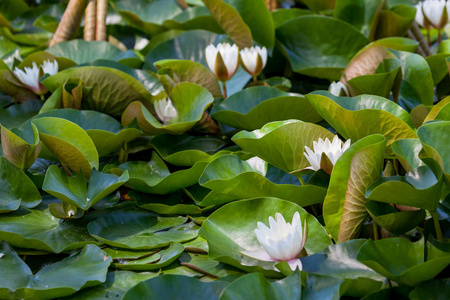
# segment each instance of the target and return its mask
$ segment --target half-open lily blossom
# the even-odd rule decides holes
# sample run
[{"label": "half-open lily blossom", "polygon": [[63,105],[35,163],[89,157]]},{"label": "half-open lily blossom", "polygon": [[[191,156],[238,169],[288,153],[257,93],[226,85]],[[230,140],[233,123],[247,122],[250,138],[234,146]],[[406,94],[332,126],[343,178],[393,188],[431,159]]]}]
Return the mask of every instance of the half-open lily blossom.
[{"label": "half-open lily blossom", "polygon": [[445,27],[449,20],[449,16],[448,12],[450,8],[450,4],[444,0],[427,0],[420,2],[416,5],[416,21],[424,28],[428,28],[430,25],[437,29],[441,29]]},{"label": "half-open lily blossom", "polygon": [[347,86],[341,82],[334,82],[334,81],[330,84],[329,88],[329,92],[334,95],[337,96],[349,96],[349,92]]},{"label": "half-open lily blossom", "polygon": [[343,146],[341,141],[336,134],[331,143],[327,137],[324,141],[321,137],[317,142],[315,140],[313,143],[314,152],[307,146],[305,146],[306,153],[303,153],[311,165],[311,166],[304,169],[310,169],[316,171],[322,169],[330,175],[335,164],[339,158],[350,146],[350,139],[346,141]]},{"label": "half-open lily blossom", "polygon": [[[40,77],[44,74],[55,75],[58,71],[58,64],[56,60],[52,62],[47,60],[40,66],[39,68],[35,62],[32,63],[32,68],[26,67],[22,70],[16,67],[13,72],[14,74],[22,83],[36,94],[41,95],[46,94],[47,90],[40,82]],[[40,71],[42,67],[42,72]]]},{"label": "half-open lily blossom", "polygon": [[267,49],[264,47],[254,46],[256,47],[246,48],[240,51],[240,55],[242,67],[254,78],[258,76],[264,68],[267,62]]},{"label": "half-open lily blossom", "polygon": [[163,125],[167,125],[168,122],[179,115],[171,100],[167,98],[162,98],[164,99],[158,100],[154,103],[155,111],[158,117],[163,124]]},{"label": "half-open lily blossom", "polygon": [[206,61],[210,69],[216,76],[221,82],[227,81],[234,75],[238,68],[239,64],[239,52],[238,48],[235,44],[231,45],[227,43],[222,43],[217,45],[217,47],[211,44],[206,49]]},{"label": "half-open lily blossom", "polygon": [[275,220],[273,217],[269,217],[269,227],[259,221],[257,224],[258,229],[255,229],[255,233],[258,240],[265,250],[259,252],[241,251],[242,254],[255,259],[263,261],[286,261],[293,271],[297,268],[302,269],[302,265],[300,259],[298,258],[307,240],[307,224],[305,219],[303,227],[302,225],[299,213],[295,212],[291,223],[287,223],[281,213],[275,213]]}]

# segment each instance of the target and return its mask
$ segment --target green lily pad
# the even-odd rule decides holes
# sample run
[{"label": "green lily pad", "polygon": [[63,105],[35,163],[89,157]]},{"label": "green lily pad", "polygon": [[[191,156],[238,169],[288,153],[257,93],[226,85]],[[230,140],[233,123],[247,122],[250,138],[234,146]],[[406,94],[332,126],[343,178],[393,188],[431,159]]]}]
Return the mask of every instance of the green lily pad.
[{"label": "green lily pad", "polygon": [[367,188],[366,197],[369,199],[387,203],[410,206],[426,209],[435,212],[439,204],[443,182],[442,173],[440,176],[436,176],[432,170],[427,166],[421,166],[409,172],[404,176],[383,177],[372,184]]},{"label": "green lily pad", "polygon": [[130,191],[128,194],[131,199],[136,201],[138,207],[149,210],[162,215],[173,215],[177,214],[188,215],[196,215],[202,213],[203,209],[191,202],[183,198],[183,193],[180,192],[167,195],[152,195],[140,193],[136,191]]},{"label": "green lily pad", "polygon": [[260,129],[252,132],[242,131],[233,136],[232,140],[243,149],[252,153],[260,157],[264,160],[282,170],[289,173],[309,166],[309,163],[303,154],[305,146],[312,148],[314,142],[320,138],[324,139],[327,138],[333,140],[333,134],[321,126],[296,120],[283,121],[271,122]]},{"label": "green lily pad", "polygon": [[429,280],[433,278],[443,270],[450,262],[450,255],[429,260],[424,262],[424,238],[417,242],[413,243],[406,239],[402,238],[393,238],[389,239],[384,239],[376,241],[368,240],[361,248],[357,256],[357,260],[363,263],[385,277],[400,284],[414,286],[421,282]]},{"label": "green lily pad", "polygon": [[414,21],[416,13],[416,9],[413,7],[405,5],[391,5],[388,9],[384,9],[380,12],[376,35],[376,38],[381,38],[397,36],[404,36]]},{"label": "green lily pad", "polygon": [[127,107],[122,116],[122,124],[125,126],[129,124],[136,118],[139,126],[145,134],[152,135],[156,135],[164,133],[177,134],[181,134],[193,127],[201,118],[203,113],[214,100],[212,96],[207,90],[200,86],[192,83],[182,82],[174,87],[171,91],[169,95],[178,114],[175,118],[171,119],[165,126],[159,122],[141,102],[136,101],[132,103]]},{"label": "green lily pad", "polygon": [[100,218],[88,224],[89,233],[98,240],[106,244],[116,247],[128,249],[152,249],[166,246],[172,243],[183,242],[194,239],[197,235],[197,230],[174,230],[162,231],[171,228],[181,225],[186,222],[187,217],[160,217],[145,210],[137,209],[126,209],[116,211]]},{"label": "green lily pad", "polygon": [[219,157],[208,164],[199,180],[200,185],[216,192],[240,199],[245,199],[259,197],[275,197],[293,202],[303,207],[322,202],[326,194],[326,189],[324,188],[312,185],[299,186],[290,184],[277,184],[272,182],[257,171],[252,168],[249,164],[243,161],[237,156],[231,154]]},{"label": "green lily pad", "polygon": [[365,190],[370,184],[380,178],[383,169],[385,145],[385,138],[380,135],[370,135],[351,145],[349,149],[342,154],[333,169],[327,195],[324,201],[323,210],[323,215],[327,230],[336,241],[343,242],[358,236],[360,229],[365,218],[368,214],[364,205],[367,200],[365,197]]},{"label": "green lily pad", "polygon": [[30,208],[37,206],[42,200],[38,190],[30,178],[27,176],[19,169],[10,162],[4,157],[0,157],[0,214],[17,210],[20,206]]},{"label": "green lily pad", "polygon": [[70,295],[85,287],[94,286],[105,282],[108,268],[112,260],[99,248],[94,245],[87,245],[80,253],[45,267],[34,275],[30,269],[20,258],[14,251],[10,249],[7,243],[3,242],[0,252],[4,254],[0,262],[0,266],[3,271],[1,274],[0,294],[0,298],[34,299],[53,298],[57,298]]},{"label": "green lily pad", "polygon": [[[345,280],[345,285],[349,285],[345,295],[355,297],[361,297],[371,292],[378,291],[385,278],[360,262],[356,260],[357,253],[366,240],[355,239],[327,247],[326,249],[318,253],[302,258],[303,271],[307,272],[310,275],[330,276],[338,279]],[[340,262],[337,265],[335,262],[336,260]]]},{"label": "green lily pad", "polygon": [[34,163],[38,156],[40,152],[41,148],[38,131],[35,125],[33,124],[31,125],[32,133],[29,137],[22,130],[12,129],[11,131],[6,128],[2,126],[1,129],[1,137],[3,156],[4,156],[17,167],[22,170],[26,170]]},{"label": "green lily pad", "polygon": [[42,101],[28,101],[21,104],[12,105],[6,108],[0,108],[0,118],[2,126],[7,128],[11,130],[13,128],[17,128],[21,126],[23,122],[27,121],[29,119],[38,114],[42,106]]},{"label": "green lily pad", "polygon": [[432,105],[434,96],[434,86],[432,74],[428,65],[428,64],[422,56],[414,53],[397,51],[391,51],[402,63],[402,70],[403,76],[399,96],[399,105],[408,110],[412,109],[419,104]]},{"label": "green lily pad", "polygon": [[97,244],[94,238],[90,236],[86,228],[86,220],[82,218],[74,221],[72,220],[63,221],[52,216],[48,209],[48,205],[42,204],[34,209],[29,209],[21,208],[14,212],[0,216],[0,239],[4,240],[14,247],[29,248],[46,251],[54,253],[59,253],[70,250],[80,248],[87,244]]},{"label": "green lily pad", "polygon": [[390,146],[394,141],[402,139],[417,138],[410,115],[400,107],[391,101],[381,97],[368,95],[364,95],[351,98],[345,97],[336,97],[327,92],[315,92],[305,96],[327,122],[343,136],[347,139],[351,139],[354,142],[366,136],[373,134],[385,134],[387,146]]},{"label": "green lily pad", "polygon": [[300,299],[302,291],[300,271],[296,271],[287,278],[277,281],[269,282],[262,274],[256,273],[244,275],[232,282],[223,292],[220,298],[222,300],[226,300],[237,299],[241,300],[248,299],[261,299],[267,300],[274,299],[278,300],[289,299]]},{"label": "green lily pad", "polygon": [[172,1],[159,0],[147,1],[143,0],[135,1],[131,7],[127,1],[121,0],[123,1],[115,1],[113,5],[114,9],[118,12],[124,21],[132,27],[141,31],[148,35],[153,36],[165,30],[162,24],[167,19],[171,19],[183,11],[177,3]]},{"label": "green lily pad", "polygon": [[417,300],[428,298],[439,300],[445,300],[447,296],[450,292],[450,278],[442,278],[440,279],[436,279],[424,282],[417,285],[414,289],[409,295],[410,299]]},{"label": "green lily pad", "polygon": [[107,274],[105,283],[96,286],[91,288],[84,289],[80,291],[72,296],[67,298],[71,300],[100,300],[105,299],[105,296],[110,297],[116,299],[122,299],[123,295],[130,289],[136,285],[141,282],[158,276],[158,273],[145,272],[119,271],[115,271],[113,272],[108,272]]},{"label": "green lily pad", "polygon": [[157,299],[163,295],[169,299],[180,299],[185,298],[187,294],[194,299],[214,300],[218,300],[223,290],[228,286],[228,282],[221,281],[207,282],[202,282],[197,279],[186,276],[176,275],[163,275],[140,283],[128,291],[122,299],[129,300],[153,298]]},{"label": "green lily pad", "polygon": [[341,293],[341,286],[345,281],[340,279],[327,276],[323,276],[308,274],[306,281],[306,285],[301,299],[309,300],[316,299],[336,299],[340,297]]},{"label": "green lily pad", "polygon": [[45,52],[49,53],[57,57],[63,57],[72,60],[77,64],[81,64],[94,61],[100,59],[106,59],[121,62],[127,59],[132,58],[140,60],[133,51],[127,51],[125,52],[108,42],[104,41],[87,41],[78,39],[68,41],[59,43],[45,50]]},{"label": "green lily pad", "polygon": [[301,120],[307,122],[316,123],[322,120],[322,118],[302,95],[283,92],[276,88],[263,86],[258,86],[245,89],[229,97],[219,104],[214,106],[211,112],[211,116],[218,121],[227,125],[237,128],[249,130],[254,130],[259,128],[272,121],[279,121],[293,119]]},{"label": "green lily pad", "polygon": [[169,172],[169,170],[161,158],[153,151],[151,162],[133,161],[125,163],[119,166],[118,173],[128,171],[130,177],[126,185],[136,190],[146,193],[162,194],[162,195],[171,193],[195,184],[208,163],[201,161],[196,163],[189,169],[182,170],[172,173]]},{"label": "green lily pad", "polygon": [[[155,254],[146,257],[133,260],[123,260],[112,264],[115,268],[124,270],[145,271],[149,271],[161,269],[169,265],[174,261],[182,254],[184,250],[184,246],[177,243],[173,243],[166,249],[160,251]],[[152,257],[157,256],[154,258]]]},{"label": "green lily pad", "polygon": [[[274,262],[265,262],[256,260],[242,255],[239,251],[264,251],[262,246],[258,241],[254,232],[257,227],[257,222],[262,222],[266,224],[269,216],[273,217],[276,212],[281,213],[288,222],[292,219],[293,214],[298,211],[302,220],[306,218],[308,225],[308,239],[306,243],[305,248],[309,255],[321,251],[332,243],[325,230],[315,218],[307,213],[304,209],[294,203],[274,198],[256,198],[256,199],[236,201],[228,204],[213,212],[203,224],[198,234],[207,240],[209,248],[209,256],[213,259],[233,266],[248,272],[262,272],[264,275],[272,277],[280,277],[280,274],[276,271]],[[233,222],[229,221],[233,218]]]},{"label": "green lily pad", "polygon": [[229,153],[230,152],[225,150],[215,153],[227,144],[225,141],[216,137],[192,136],[186,134],[176,135],[163,134],[155,137],[151,140],[151,145],[166,162],[178,166],[192,166],[199,161],[211,161],[215,156]]},{"label": "green lily pad", "polygon": [[216,278],[226,277],[226,276],[243,274],[233,268],[219,262],[215,260],[210,259],[207,254],[190,253],[188,254],[184,254],[178,259],[181,261],[181,265],[185,266],[209,276]]},{"label": "green lily pad", "polygon": [[358,76],[348,80],[349,88],[353,96],[365,94],[377,95],[383,97],[388,98],[391,91],[395,91],[393,95],[396,95],[399,87],[400,82],[399,82],[402,75],[401,70],[401,61],[397,59],[384,59],[379,65],[373,74]]},{"label": "green lily pad", "polygon": [[367,0],[355,2],[350,0],[337,1],[336,6],[333,12],[333,16],[336,18],[351,24],[358,29],[368,38],[371,40],[374,40],[377,26],[378,17],[382,7],[383,1],[379,0],[374,1],[372,0]]},{"label": "green lily pad", "polygon": [[152,96],[148,90],[136,79],[130,75],[124,72],[113,68],[105,67],[93,67],[87,66],[68,69],[58,73],[45,79],[42,83],[46,88],[53,92],[59,87],[63,85],[69,78],[79,78],[83,84],[83,97],[82,108],[87,109],[94,110],[114,116],[120,116],[128,105],[135,101],[140,101],[151,100]]},{"label": "green lily pad", "polygon": [[426,57],[425,59],[430,69],[433,79],[434,86],[437,86],[444,78],[448,73],[448,71],[446,59],[450,57],[450,53],[440,53],[432,55]]},{"label": "green lily pad", "polygon": [[423,146],[423,150],[427,156],[435,160],[440,166],[444,173],[447,184],[450,184],[450,153],[447,146],[450,139],[450,121],[441,121],[437,122],[433,122],[420,127],[417,132]]},{"label": "green lily pad", "polygon": [[275,30],[286,22],[291,20],[305,15],[308,15],[315,14],[311,11],[306,9],[301,9],[293,7],[289,8],[280,8],[275,10],[271,12],[274,24]]},{"label": "green lily pad", "polygon": [[205,88],[216,98],[222,97],[222,93],[221,88],[217,79],[214,74],[201,64],[190,60],[185,60],[168,59],[164,60],[158,61],[153,64],[160,70],[171,70],[173,74],[177,78],[177,82],[189,82],[197,84]]},{"label": "green lily pad", "polygon": [[[163,26],[170,29],[179,30],[190,30],[203,29],[208,28],[208,30],[217,33],[224,33],[222,29],[215,19],[206,8],[200,0],[199,4],[203,6],[194,6],[189,7],[171,19],[168,19],[163,22]],[[165,32],[161,33],[164,34]]]},{"label": "green lily pad", "polygon": [[[276,31],[277,39],[280,41],[288,55],[293,70],[301,74],[332,80],[339,80],[341,73],[356,53],[370,41],[354,27],[347,23],[337,19],[314,15],[306,15],[287,22],[280,26]],[[298,28],[308,28],[311,30],[303,31],[299,31]],[[333,32],[333,35],[329,36],[328,32]]]},{"label": "green lily pad", "polygon": [[60,199],[64,202],[69,203],[84,210],[88,209],[97,203],[125,183],[129,178],[127,170],[120,177],[112,174],[100,173],[94,169],[91,174],[88,189],[86,186],[86,180],[83,174],[80,173],[73,177],[68,177],[65,173],[64,175],[58,166],[52,165],[47,170],[42,189],[46,192]]},{"label": "green lily pad", "polygon": [[239,198],[216,192],[206,188],[201,187],[201,186],[197,184],[189,187],[184,190],[184,191],[194,202],[197,205],[204,208],[205,210],[212,206],[217,206],[222,205],[235,200],[238,200]]},{"label": "green lily pad", "polygon": [[48,117],[33,120],[32,123],[36,126],[39,131],[39,136],[42,142],[47,147],[42,147],[41,157],[52,160],[56,157],[60,162],[76,172],[82,171],[85,177],[89,177],[93,168],[99,168],[98,154],[96,150],[95,145],[92,140],[84,130],[76,124],[62,118]]},{"label": "green lily pad", "polygon": [[[122,127],[119,122],[110,116],[95,111],[67,109],[58,109],[44,112],[36,116],[31,121],[39,118],[50,117],[62,118],[74,123],[81,127],[87,133],[94,143],[100,158],[120,149],[123,144],[133,140],[142,134],[141,131],[135,122],[130,123],[127,127]],[[23,128],[26,125],[22,125]]]},{"label": "green lily pad", "polygon": [[395,236],[398,236],[407,232],[422,223],[426,216],[425,210],[409,211],[398,211],[393,207],[386,203],[382,203],[374,201],[369,201],[365,203],[366,208],[374,221],[379,225],[391,233]]},{"label": "green lily pad", "polygon": [[[236,44],[240,48],[251,47],[253,44],[253,40],[251,31],[248,25],[244,21],[242,17],[238,11],[232,5],[221,0],[202,0],[203,2],[210,12],[215,18],[217,22]],[[249,1],[255,4],[255,1],[251,0]]]},{"label": "green lily pad", "polygon": [[424,165],[423,161],[419,158],[419,154],[422,149],[422,145],[419,139],[405,139],[401,140],[398,140],[392,143],[392,149],[397,158],[408,173],[410,171]]}]

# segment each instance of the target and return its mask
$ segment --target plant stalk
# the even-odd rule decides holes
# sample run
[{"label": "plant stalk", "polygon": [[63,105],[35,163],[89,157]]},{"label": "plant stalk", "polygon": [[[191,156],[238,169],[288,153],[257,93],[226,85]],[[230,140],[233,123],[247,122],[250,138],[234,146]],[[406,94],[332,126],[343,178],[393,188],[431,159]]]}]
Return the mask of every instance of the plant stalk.
[{"label": "plant stalk", "polygon": [[302,176],[299,176],[298,178],[302,186],[306,185],[305,181],[303,180]]},{"label": "plant stalk", "polygon": [[96,38],[94,38],[98,41],[107,41],[106,22],[107,10],[108,4],[107,0],[97,0],[96,19]]},{"label": "plant stalk", "polygon": [[97,4],[96,0],[94,0],[89,2],[87,6],[85,11],[84,28],[84,40],[89,41],[93,41],[95,40],[96,28],[96,8]]},{"label": "plant stalk", "polygon": [[442,242],[444,242],[444,240],[442,232],[438,218],[437,212],[431,212],[431,213],[433,219],[436,235],[437,239]]},{"label": "plant stalk", "polygon": [[378,227],[375,221],[375,220],[372,219],[372,224],[373,228],[374,238],[375,242],[377,240],[379,240],[379,236]]},{"label": "plant stalk", "polygon": [[222,81],[223,89],[222,87],[223,93],[223,98],[225,99],[227,98],[227,94],[226,81]]},{"label": "plant stalk", "polygon": [[56,31],[50,43],[49,47],[61,42],[67,41],[73,37],[74,37],[80,24],[83,15],[89,0],[70,0]]}]

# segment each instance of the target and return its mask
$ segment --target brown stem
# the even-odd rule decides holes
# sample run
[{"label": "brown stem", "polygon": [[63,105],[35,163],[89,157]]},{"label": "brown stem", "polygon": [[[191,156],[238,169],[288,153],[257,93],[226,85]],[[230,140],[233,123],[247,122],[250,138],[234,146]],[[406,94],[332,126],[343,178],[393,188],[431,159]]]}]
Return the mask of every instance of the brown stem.
[{"label": "brown stem", "polygon": [[184,9],[188,9],[189,7],[185,0],[176,0],[179,6],[180,6]]},{"label": "brown stem", "polygon": [[92,0],[94,1],[90,1],[86,8],[85,13],[84,26],[84,40],[89,41],[94,41],[95,39],[96,25],[96,4],[97,6],[96,0]]},{"label": "brown stem", "polygon": [[76,35],[76,33],[81,21],[81,19],[88,3],[88,0],[70,0],[70,1],[64,13],[60,23],[50,43],[50,47],[58,43],[69,40]]},{"label": "brown stem", "polygon": [[376,240],[374,241],[379,240],[379,236],[378,227],[375,221],[375,220],[372,219],[373,230],[374,236],[374,240]]},{"label": "brown stem", "polygon": [[438,30],[438,45],[440,45],[442,38],[441,34],[441,30]]},{"label": "brown stem", "polygon": [[96,25],[96,40],[99,41],[106,41],[107,39],[106,24],[106,19],[108,3],[107,0],[97,0],[97,4]]},{"label": "brown stem", "polygon": [[425,39],[421,31],[417,22],[413,22],[413,23],[410,29],[413,35],[414,35],[414,39],[418,41],[420,45],[426,56],[432,55],[432,53],[429,47],[431,45],[430,38],[430,33],[428,28],[427,31],[427,42]]},{"label": "brown stem", "polygon": [[222,82],[223,86],[223,98],[226,99],[227,97],[227,96],[226,81],[224,81]]},{"label": "brown stem", "polygon": [[61,164],[64,170],[68,175],[69,177],[73,177],[72,173],[70,171],[66,165],[62,163]]}]

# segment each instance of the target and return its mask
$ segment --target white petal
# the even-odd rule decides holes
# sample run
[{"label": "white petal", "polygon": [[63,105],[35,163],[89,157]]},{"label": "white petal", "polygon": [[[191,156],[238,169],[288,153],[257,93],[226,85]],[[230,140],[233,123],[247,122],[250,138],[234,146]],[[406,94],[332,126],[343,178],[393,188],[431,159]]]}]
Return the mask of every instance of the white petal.
[{"label": "white petal", "polygon": [[300,260],[301,259],[295,258],[297,259],[293,259],[289,261],[286,262],[289,264],[289,265],[292,271],[294,271],[298,268],[301,272],[302,268],[302,264]]},{"label": "white petal", "polygon": [[261,47],[257,46],[256,45],[256,50],[257,50],[262,60],[263,64],[263,68],[264,68],[267,62],[267,51],[266,47],[259,48]]},{"label": "white petal", "polygon": [[43,63],[42,68],[44,72],[44,74],[55,75],[58,71],[58,64],[56,60],[53,61],[53,62],[46,60]]},{"label": "white petal", "polygon": [[276,261],[276,260],[269,256],[267,252],[263,251],[240,251],[241,254],[251,258],[262,261]]},{"label": "white petal", "polygon": [[214,45],[212,44],[208,46],[207,45],[205,52],[205,58],[208,66],[210,70],[214,73],[215,73],[215,65],[218,51]]}]

